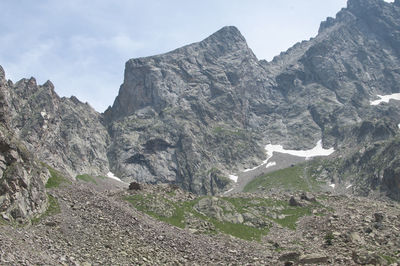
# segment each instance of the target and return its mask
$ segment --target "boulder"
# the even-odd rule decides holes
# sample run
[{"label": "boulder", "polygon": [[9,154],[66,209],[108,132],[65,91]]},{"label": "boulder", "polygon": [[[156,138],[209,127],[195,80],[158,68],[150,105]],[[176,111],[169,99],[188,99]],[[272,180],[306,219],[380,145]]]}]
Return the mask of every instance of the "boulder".
[{"label": "boulder", "polygon": [[300,264],[312,264],[327,263],[329,259],[326,255],[318,253],[313,253],[315,254],[309,254],[300,256],[299,261]]},{"label": "boulder", "polygon": [[315,197],[315,196],[308,192],[304,192],[302,193],[300,198],[303,200],[309,201],[311,202],[315,202],[317,201]]},{"label": "boulder", "polygon": [[299,200],[300,199],[293,197],[295,196],[291,196],[290,200],[289,201],[289,205],[294,207],[301,206],[302,206],[302,205]]}]

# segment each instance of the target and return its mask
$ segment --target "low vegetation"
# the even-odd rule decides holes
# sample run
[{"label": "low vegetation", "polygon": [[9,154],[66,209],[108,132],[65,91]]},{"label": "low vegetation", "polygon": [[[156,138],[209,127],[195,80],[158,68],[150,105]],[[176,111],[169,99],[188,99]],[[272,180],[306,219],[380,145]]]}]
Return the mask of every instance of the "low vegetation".
[{"label": "low vegetation", "polygon": [[86,182],[90,182],[94,184],[98,184],[97,183],[94,177],[87,174],[84,174],[76,176],[76,179],[79,180]]},{"label": "low vegetation", "polygon": [[54,188],[58,187],[63,184],[70,184],[71,182],[58,171],[48,165],[44,164],[44,166],[46,166],[49,171],[51,176],[48,180],[45,186],[47,188]]},{"label": "low vegetation", "polygon": [[276,188],[287,191],[321,191],[321,185],[326,183],[323,181],[317,180],[316,176],[317,166],[320,164],[319,160],[311,162],[307,162],[283,169],[257,177],[247,184],[244,189],[244,192],[254,192],[260,190],[276,189]]},{"label": "low vegetation", "polygon": [[57,198],[56,198],[49,194],[47,194],[48,200],[48,204],[49,204],[47,209],[44,213],[37,217],[32,219],[32,223],[34,224],[38,223],[45,218],[49,216],[51,216],[60,213],[61,211]]},{"label": "low vegetation", "polygon": [[[297,221],[305,215],[311,215],[314,208],[322,208],[319,203],[311,203],[306,206],[291,207],[288,202],[276,199],[235,197],[212,197],[208,196],[176,200],[178,193],[167,192],[165,193],[140,193],[124,197],[124,199],[131,203],[136,209],[149,215],[159,220],[170,224],[180,228],[185,228],[196,232],[210,234],[222,233],[246,240],[253,241],[260,241],[263,236],[267,235],[273,223],[295,230]],[[196,226],[202,223],[201,230]]]}]

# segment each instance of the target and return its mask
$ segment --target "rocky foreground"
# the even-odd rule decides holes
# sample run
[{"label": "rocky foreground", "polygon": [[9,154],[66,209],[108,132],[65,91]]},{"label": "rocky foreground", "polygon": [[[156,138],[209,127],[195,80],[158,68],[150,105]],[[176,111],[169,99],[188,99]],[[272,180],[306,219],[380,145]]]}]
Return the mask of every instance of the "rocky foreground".
[{"label": "rocky foreground", "polygon": [[[198,197],[172,186],[162,186],[140,185],[138,190],[128,190],[127,184],[103,178],[93,178],[71,183],[66,182],[48,189],[50,206],[46,214],[23,226],[9,224],[3,219],[0,223],[0,265],[7,265],[105,265],[145,264],[149,265],[172,264],[202,265],[213,264],[285,265],[302,264],[321,264],[348,265],[361,264],[398,265],[400,261],[400,204],[390,201],[376,201],[371,199],[326,193],[294,195],[282,193],[276,194],[237,194],[229,197]],[[172,202],[176,206],[185,206],[183,219],[175,227],[169,224],[176,213],[167,211]],[[246,235],[232,236],[239,232],[227,230],[235,225],[238,229],[252,228],[259,233],[259,239],[245,240]],[[130,199],[144,199],[149,196],[154,197],[152,212],[141,203]],[[282,205],[272,205],[265,202],[288,202]],[[257,218],[264,217],[266,222],[257,224]],[[298,216],[296,210],[310,210]],[[204,213],[209,217],[201,222]],[[162,211],[165,215],[156,215]],[[192,222],[197,219],[200,223]]]}]

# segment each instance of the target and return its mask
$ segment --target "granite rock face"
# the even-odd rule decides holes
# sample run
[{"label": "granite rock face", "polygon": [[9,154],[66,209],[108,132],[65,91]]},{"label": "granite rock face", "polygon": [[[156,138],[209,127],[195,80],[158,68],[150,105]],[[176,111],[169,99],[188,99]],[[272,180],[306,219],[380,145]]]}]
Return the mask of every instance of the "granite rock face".
[{"label": "granite rock face", "polygon": [[[233,27],[225,27],[201,42],[192,44],[162,55],[128,60],[126,65],[124,82],[114,103],[104,114],[112,140],[109,152],[110,165],[123,179],[156,182],[177,182],[185,188],[198,193],[214,193],[228,185],[225,177],[229,174],[257,165],[264,157],[262,147],[268,143],[279,144],[292,149],[306,149],[314,147],[321,138],[325,147],[333,147],[340,151],[351,151],[366,143],[388,139],[399,133],[396,126],[400,121],[400,106],[397,101],[372,107],[369,102],[379,96],[400,92],[399,52],[400,30],[400,11],[398,3],[387,3],[381,0],[349,0],[347,8],[341,10],[336,17],[323,22],[316,37],[298,44],[268,62],[256,58],[237,29]],[[383,118],[388,127],[369,128],[369,121],[374,122]],[[357,141],[352,141],[347,132],[358,135]],[[216,170],[220,173],[212,178],[210,173]]]},{"label": "granite rock face", "polygon": [[[399,100],[376,106],[369,105],[377,96],[400,92],[400,2],[387,3],[382,0],[349,0],[347,8],[342,9],[335,17],[322,22],[317,37],[297,44],[269,62],[257,59],[236,27],[225,27],[204,40],[161,55],[129,60],[126,64],[124,82],[114,103],[104,114],[100,114],[74,97],[60,99],[50,81],[38,86],[34,78],[21,80],[15,84],[5,79],[4,71],[0,69],[1,90],[0,111],[2,122],[9,125],[28,150],[35,153],[39,159],[72,176],[79,174],[105,175],[109,169],[124,180],[154,183],[175,183],[190,191],[202,194],[216,194],[228,188],[231,183],[229,175],[258,165],[265,159],[264,146],[269,143],[282,145],[287,149],[310,149],[321,139],[325,148],[334,147],[342,157],[349,158],[362,147],[392,140],[399,136],[400,112]],[[389,173],[377,183],[397,181],[396,174]],[[381,153],[389,159],[381,159],[388,165],[382,167],[390,170],[394,156]],[[357,172],[362,165],[354,165],[352,172]],[[378,187],[367,181],[366,188]]]},{"label": "granite rock face", "polygon": [[31,218],[42,213],[46,209],[48,202],[44,186],[50,175],[47,169],[40,164],[36,158],[32,155],[9,127],[10,117],[9,109],[6,100],[6,91],[2,89],[6,83],[4,72],[0,66],[0,154],[0,219],[25,223]]},{"label": "granite rock face", "polygon": [[[257,84],[262,76],[263,69],[238,30],[233,27],[225,27],[202,42],[193,44],[159,56],[129,60],[126,65],[125,80],[112,108],[108,109],[105,114],[112,140],[109,156],[112,168],[121,178],[155,182],[177,182],[187,189],[200,193],[216,193],[228,184],[227,173],[239,165],[254,164],[264,156],[260,135],[256,133],[250,125],[252,119],[249,115],[249,99],[255,97],[259,102],[258,95],[266,93]],[[271,102],[268,95],[264,95],[265,102]]]},{"label": "granite rock face", "polygon": [[29,219],[42,213],[46,208],[48,203],[44,185],[49,177],[49,173],[47,169],[40,164],[26,149],[6,128],[0,125],[0,210],[1,218],[10,221],[16,221],[22,223],[29,221]]},{"label": "granite rock face", "polygon": [[49,81],[42,85],[37,85],[35,78],[21,80],[15,84],[3,78],[1,89],[3,96],[1,105],[8,113],[7,118],[9,126],[15,131],[17,137],[22,141],[29,151],[35,154],[40,160],[65,173],[72,177],[82,173],[86,173],[95,175],[106,174],[109,168],[106,150],[109,140],[108,134],[102,123],[102,116],[87,104],[81,103],[76,97],[66,98],[60,98],[54,90],[53,84]]}]

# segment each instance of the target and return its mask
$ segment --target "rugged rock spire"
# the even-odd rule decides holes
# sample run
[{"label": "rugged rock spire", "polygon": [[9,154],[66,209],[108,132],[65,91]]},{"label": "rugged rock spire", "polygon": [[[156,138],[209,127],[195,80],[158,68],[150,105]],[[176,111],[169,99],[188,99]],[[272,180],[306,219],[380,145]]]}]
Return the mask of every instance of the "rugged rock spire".
[{"label": "rugged rock spire", "polygon": [[0,64],[0,82],[6,81],[5,80],[5,74],[4,70]]}]

